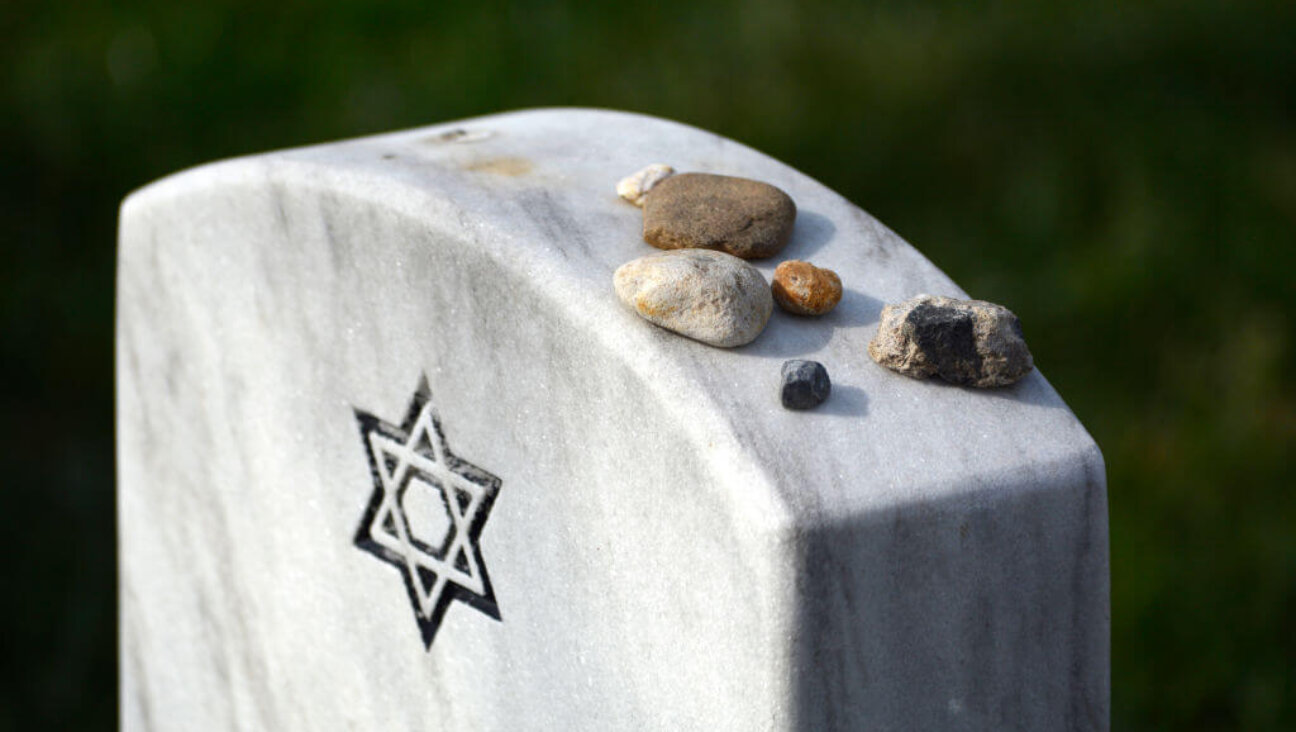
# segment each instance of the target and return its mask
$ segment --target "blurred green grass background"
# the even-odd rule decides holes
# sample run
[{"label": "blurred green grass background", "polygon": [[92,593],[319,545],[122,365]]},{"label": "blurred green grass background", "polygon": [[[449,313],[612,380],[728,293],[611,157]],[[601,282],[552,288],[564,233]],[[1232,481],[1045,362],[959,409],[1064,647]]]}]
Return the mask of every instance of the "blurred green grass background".
[{"label": "blurred green grass background", "polygon": [[7,238],[0,254],[5,502],[0,532],[9,586],[3,612],[6,650],[0,689],[0,729],[105,726],[115,721],[112,331],[115,210],[125,193],[159,176],[209,160],[530,106],[579,105],[635,110],[688,122],[750,144],[825,182],[896,230],[975,296],[1004,303],[1020,314],[1038,363],[1102,446],[1109,470],[1113,597],[1113,720],[1115,729],[1296,729],[1296,503],[1290,447],[1296,444],[1296,393],[1292,378],[1296,201],[1296,2],[1030,2],[860,3],[777,0],[633,3],[203,2],[8,2],[0,12],[0,220]]}]

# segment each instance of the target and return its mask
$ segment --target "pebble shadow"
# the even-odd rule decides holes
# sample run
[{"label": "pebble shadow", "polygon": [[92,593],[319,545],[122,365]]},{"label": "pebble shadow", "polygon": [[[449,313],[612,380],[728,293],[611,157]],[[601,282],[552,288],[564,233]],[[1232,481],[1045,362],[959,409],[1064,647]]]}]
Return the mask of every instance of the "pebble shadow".
[{"label": "pebble shadow", "polygon": [[966,388],[979,394],[992,398],[1004,399],[1034,406],[1056,409],[1067,409],[1066,405],[1061,398],[1051,387],[1043,377],[1038,370],[1034,370],[1014,385],[1004,387],[985,389],[973,389],[966,387],[954,387],[958,388]]},{"label": "pebble shadow", "polygon": [[782,252],[778,255],[777,260],[797,259],[806,260],[819,250],[835,237],[837,227],[828,217],[812,211],[798,210],[793,230],[788,243]]},{"label": "pebble shadow", "polygon": [[841,303],[823,319],[837,326],[845,327],[869,325],[880,321],[880,312],[884,305],[882,301],[871,296],[849,288],[844,288]]},{"label": "pebble shadow", "polygon": [[739,352],[759,356],[767,356],[785,359],[799,357],[819,351],[831,340],[837,328],[863,327],[878,322],[883,303],[875,298],[852,290],[845,290],[840,304],[829,314],[821,317],[792,315],[776,307],[764,332],[750,345],[741,348]]},{"label": "pebble shadow", "polygon": [[759,356],[766,356],[785,359],[792,358],[815,352],[827,344],[832,337],[835,325],[826,318],[812,318],[793,315],[785,312],[776,307],[765,330],[753,343],[741,349],[741,353]]},{"label": "pebble shadow", "polygon": [[1017,383],[1009,386],[989,388],[980,388],[951,384],[938,378],[928,379],[924,382],[935,388],[952,389],[959,389],[983,398],[1003,399],[1033,406],[1057,409],[1067,409],[1066,405],[1036,369]]},{"label": "pebble shadow", "polygon": [[848,417],[858,417],[865,416],[868,412],[868,398],[866,392],[861,388],[848,385],[834,384],[827,400],[816,411],[828,415]]}]

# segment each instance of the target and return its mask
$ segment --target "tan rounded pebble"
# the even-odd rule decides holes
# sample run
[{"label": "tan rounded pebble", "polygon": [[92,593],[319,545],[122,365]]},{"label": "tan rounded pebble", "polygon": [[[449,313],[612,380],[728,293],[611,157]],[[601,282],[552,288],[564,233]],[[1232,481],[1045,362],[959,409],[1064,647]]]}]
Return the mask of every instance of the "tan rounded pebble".
[{"label": "tan rounded pebble", "polygon": [[670,177],[655,186],[644,202],[643,235],[646,242],[660,249],[698,248],[719,250],[746,259],[770,257],[782,250],[790,237],[796,214],[796,205],[785,192],[770,184],[745,178],[697,173],[685,173]]},{"label": "tan rounded pebble", "polygon": [[743,260],[721,252],[689,249],[646,256],[624,264],[614,272],[614,285],[619,298],[645,319],[659,326],[710,345],[722,347],[735,347],[751,342],[763,331],[773,309],[773,302],[767,282],[757,269]]},{"label": "tan rounded pebble", "polygon": [[664,164],[652,164],[618,182],[616,189],[619,196],[629,202],[639,207],[643,206],[645,197],[650,190],[660,182],[673,175],[675,171],[671,166]]},{"label": "tan rounded pebble", "polygon": [[797,315],[822,315],[830,311],[840,302],[842,295],[842,286],[839,276],[832,270],[817,267],[807,262],[796,260],[789,260],[779,264],[775,271],[772,286],[772,293],[775,300],[784,310]]},{"label": "tan rounded pebble", "polygon": [[882,310],[877,334],[868,347],[869,354],[877,363],[914,378],[938,377],[950,383],[980,387],[999,387],[1017,382],[1033,369],[1033,359],[1024,340],[1020,323],[1016,315],[1002,305],[976,300],[963,300],[939,296],[920,295],[901,303],[888,305]]}]

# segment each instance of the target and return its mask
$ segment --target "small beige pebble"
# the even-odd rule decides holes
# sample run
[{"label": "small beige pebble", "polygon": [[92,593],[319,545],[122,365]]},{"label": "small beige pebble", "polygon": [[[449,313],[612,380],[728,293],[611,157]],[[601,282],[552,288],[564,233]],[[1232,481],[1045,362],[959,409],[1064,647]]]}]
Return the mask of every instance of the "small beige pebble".
[{"label": "small beige pebble", "polygon": [[619,196],[629,202],[642,208],[646,194],[657,184],[674,174],[674,170],[671,166],[664,164],[652,164],[618,182],[616,189]]},{"label": "small beige pebble", "polygon": [[614,284],[618,297],[644,319],[669,330],[713,346],[732,347],[743,345],[755,339],[765,327],[773,309],[773,301],[768,284],[756,268],[739,258],[711,250],[684,249],[646,256],[626,263],[614,272]]},{"label": "small beige pebble", "polygon": [[784,310],[797,315],[822,315],[830,311],[840,302],[842,295],[842,286],[839,276],[832,270],[817,267],[807,262],[796,260],[789,260],[779,264],[775,271],[772,286],[772,293],[775,300]]}]

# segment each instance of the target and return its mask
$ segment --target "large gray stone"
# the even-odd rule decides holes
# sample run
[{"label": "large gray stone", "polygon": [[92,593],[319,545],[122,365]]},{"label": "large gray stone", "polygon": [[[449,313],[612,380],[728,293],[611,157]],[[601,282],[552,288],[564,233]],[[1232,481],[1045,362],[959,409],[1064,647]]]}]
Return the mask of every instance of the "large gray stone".
[{"label": "large gray stone", "polygon": [[[1108,583],[1104,468],[1097,447],[1038,370],[1013,386],[985,393],[894,375],[864,355],[882,305],[925,292],[965,298],[964,292],[882,224],[810,178],[739,144],[680,124],[622,113],[568,110],[523,112],[218,163],[170,177],[131,195],[122,207],[117,332],[122,718],[125,729],[1104,729],[1108,719]],[[640,238],[640,211],[617,198],[614,183],[646,160],[771,182],[794,197],[800,212],[785,255],[838,271],[847,291],[835,311],[813,321],[777,313],[750,346],[719,350],[643,324],[612,292],[612,271],[651,250]],[[823,362],[833,376],[833,397],[808,413],[783,410],[776,394],[780,364],[793,357]],[[777,260],[756,264],[769,279]]]}]

